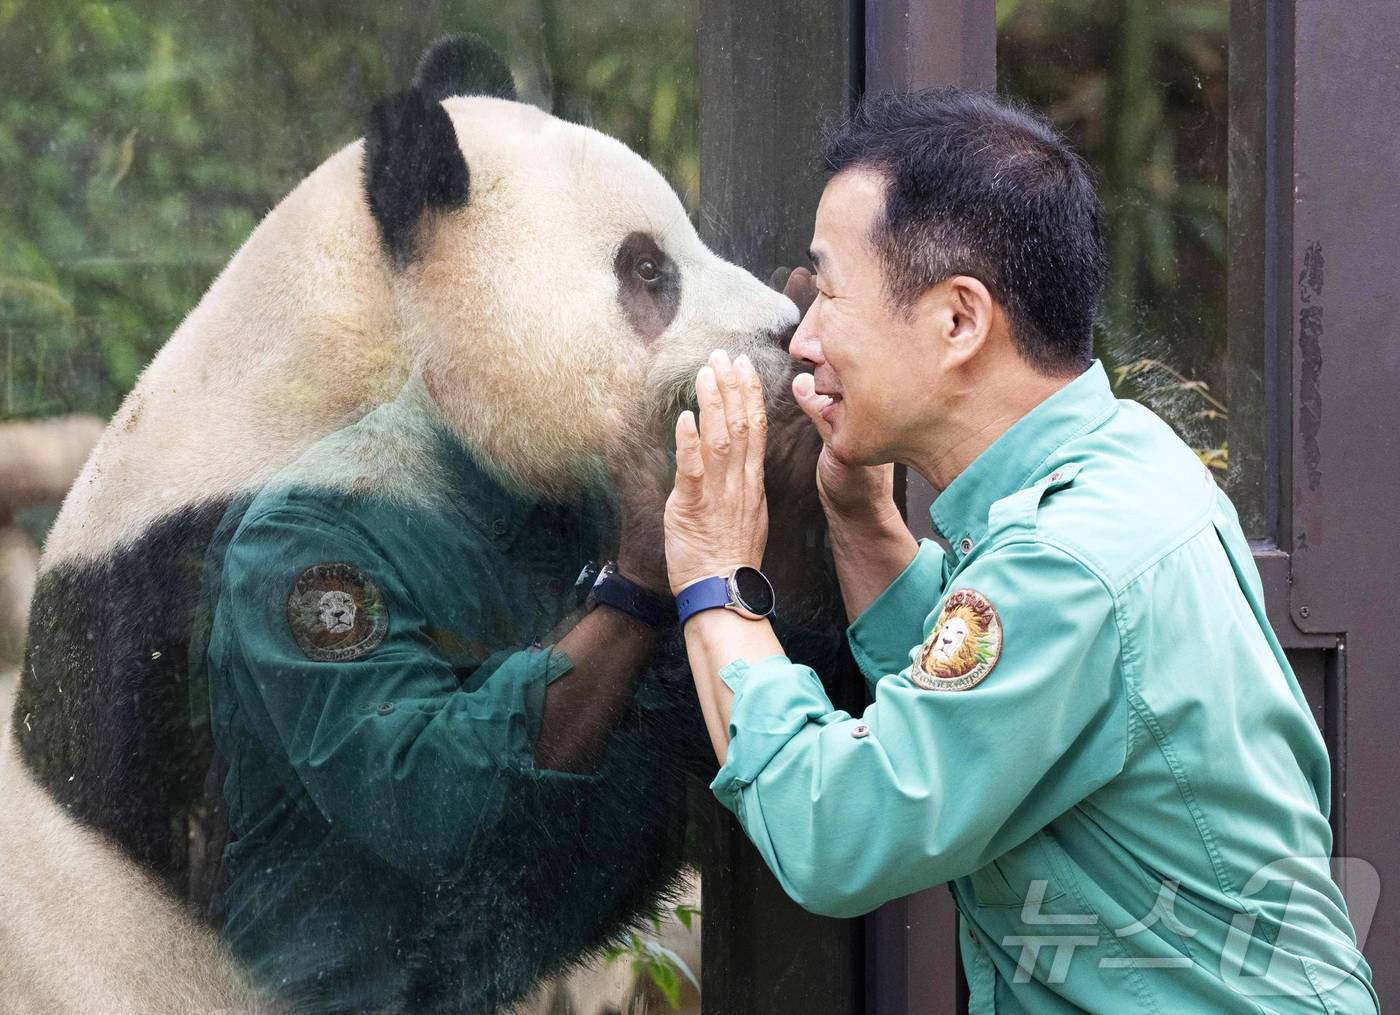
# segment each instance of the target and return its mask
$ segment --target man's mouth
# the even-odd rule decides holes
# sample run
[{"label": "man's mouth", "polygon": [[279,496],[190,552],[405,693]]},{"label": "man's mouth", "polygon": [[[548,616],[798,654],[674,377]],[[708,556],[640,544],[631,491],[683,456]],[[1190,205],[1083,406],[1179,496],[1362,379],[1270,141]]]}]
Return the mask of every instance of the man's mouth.
[{"label": "man's mouth", "polygon": [[843,403],[843,396],[837,393],[819,392],[819,394],[823,394],[830,399],[829,403],[820,410],[820,414],[823,419],[830,420],[832,416],[838,408]]}]

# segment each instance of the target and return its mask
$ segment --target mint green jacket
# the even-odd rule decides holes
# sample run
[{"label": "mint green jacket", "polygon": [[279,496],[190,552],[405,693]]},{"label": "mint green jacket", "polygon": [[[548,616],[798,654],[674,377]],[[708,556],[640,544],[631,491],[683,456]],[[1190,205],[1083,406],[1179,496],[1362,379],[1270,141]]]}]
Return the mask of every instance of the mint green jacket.
[{"label": "mint green jacket", "polygon": [[960,944],[974,1012],[1373,1012],[1377,1005],[1342,895],[1329,875],[1329,760],[1309,707],[1265,616],[1261,584],[1233,507],[1194,454],[1152,412],[1114,397],[1098,363],[1015,424],[940,495],[931,513],[950,550],[924,540],[914,561],[850,627],[848,639],[874,699],[859,719],[833,708],[814,672],[780,657],[726,666],[720,675],[734,692],[728,757],[711,788],[738,819],[790,896],[812,911],[837,916],[860,915],[895,897],[948,882],[960,912]]}]

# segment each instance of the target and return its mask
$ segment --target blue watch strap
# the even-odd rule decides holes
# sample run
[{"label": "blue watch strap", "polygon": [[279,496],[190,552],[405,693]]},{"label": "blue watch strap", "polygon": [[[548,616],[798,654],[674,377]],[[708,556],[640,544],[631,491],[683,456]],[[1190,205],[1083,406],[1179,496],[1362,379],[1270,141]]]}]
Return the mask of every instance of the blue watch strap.
[{"label": "blue watch strap", "polygon": [[681,590],[676,597],[679,623],[682,627],[690,617],[697,613],[708,609],[726,607],[730,601],[727,579],[723,576],[716,576],[700,580]]},{"label": "blue watch strap", "polygon": [[588,605],[605,605],[625,613],[654,628],[661,628],[674,619],[673,606],[668,600],[620,575],[614,570],[601,577],[594,585],[588,598]]}]

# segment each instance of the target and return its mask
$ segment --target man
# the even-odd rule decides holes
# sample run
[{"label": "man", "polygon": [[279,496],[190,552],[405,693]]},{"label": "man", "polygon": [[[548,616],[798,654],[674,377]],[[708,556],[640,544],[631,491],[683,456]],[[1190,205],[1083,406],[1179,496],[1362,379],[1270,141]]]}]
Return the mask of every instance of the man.
[{"label": "man", "polygon": [[[979,94],[951,90],[867,100],[831,140],[812,249],[817,294],[790,347],[811,369],[792,390],[825,441],[816,472],[849,618],[849,641],[875,700],[859,719],[834,710],[811,670],[788,663],[766,620],[767,595],[754,571],[765,545],[762,391],[750,365],[716,354],[696,380],[700,413],[677,424],[677,483],[667,507],[667,553],[698,694],[722,769],[712,784],[791,896],[813,912],[852,917],[909,892],[948,882],[961,913],[960,944],[975,1011],[1374,1011],[1377,1003],[1340,894],[1329,876],[1329,769],[1324,744],[1264,612],[1260,583],[1233,509],[1191,451],[1151,412],[1113,398],[1102,366],[1092,360],[1092,323],[1103,276],[1097,202],[1083,165],[1043,121]],[[941,491],[931,517],[950,548],[910,537],[892,500],[892,461],[911,467]]]}]

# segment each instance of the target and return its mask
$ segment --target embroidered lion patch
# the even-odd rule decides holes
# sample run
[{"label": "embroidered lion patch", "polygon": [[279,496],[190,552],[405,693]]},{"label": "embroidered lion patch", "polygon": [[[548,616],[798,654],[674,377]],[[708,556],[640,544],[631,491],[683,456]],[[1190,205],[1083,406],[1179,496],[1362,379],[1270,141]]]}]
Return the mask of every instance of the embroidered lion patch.
[{"label": "embroidered lion patch", "polygon": [[999,660],[1002,644],[1002,627],[998,613],[986,597],[973,589],[958,589],[948,596],[933,630],[918,652],[910,677],[918,686],[930,690],[961,691],[973,687],[989,674]]},{"label": "embroidered lion patch", "polygon": [[315,661],[342,662],[360,658],[378,646],[387,632],[389,618],[387,608],[376,585],[362,570],[348,563],[322,563],[305,569],[297,578],[288,597],[287,619],[295,641],[307,657]]}]

